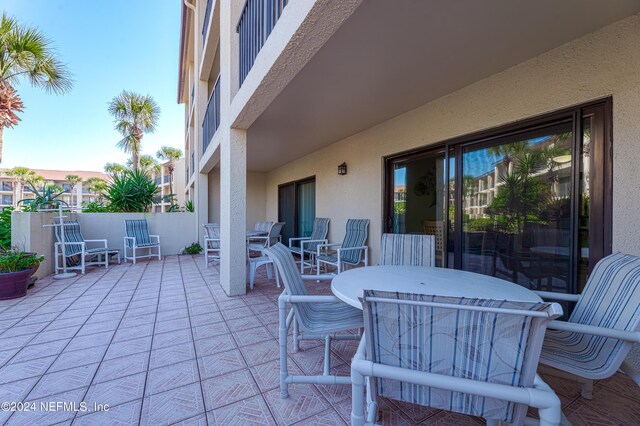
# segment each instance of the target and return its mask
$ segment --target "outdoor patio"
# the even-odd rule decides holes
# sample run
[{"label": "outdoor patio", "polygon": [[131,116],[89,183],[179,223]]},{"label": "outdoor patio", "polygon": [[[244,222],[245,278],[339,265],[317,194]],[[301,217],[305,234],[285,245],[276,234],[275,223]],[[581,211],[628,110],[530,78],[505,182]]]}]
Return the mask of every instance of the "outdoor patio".
[{"label": "outdoor patio", "polygon": [[[168,256],[162,260],[120,265],[105,269],[91,269],[86,275],[63,281],[53,281],[51,277],[40,280],[25,298],[0,302],[0,402],[37,401],[37,410],[28,412],[0,412],[0,423],[25,425],[64,424],[222,424],[348,424],[350,412],[350,386],[291,385],[289,399],[280,399],[278,386],[277,299],[281,290],[259,273],[255,289],[244,296],[229,299],[220,288],[217,267],[204,268],[203,256]],[[586,401],[579,396],[580,385],[545,376],[546,380],[561,398],[564,412],[574,425],[640,424],[640,388],[620,373],[613,378],[595,383],[593,401]],[[388,401],[382,404],[382,424],[482,424],[481,420]],[[292,369],[318,373],[321,369],[323,347],[303,340],[301,352],[290,355]],[[40,411],[39,401],[87,403],[90,411],[95,403],[109,405],[109,412]],[[335,343],[332,366],[346,376],[349,371],[349,362],[356,348],[352,342]],[[314,284],[313,292],[329,292],[327,283]]]}]

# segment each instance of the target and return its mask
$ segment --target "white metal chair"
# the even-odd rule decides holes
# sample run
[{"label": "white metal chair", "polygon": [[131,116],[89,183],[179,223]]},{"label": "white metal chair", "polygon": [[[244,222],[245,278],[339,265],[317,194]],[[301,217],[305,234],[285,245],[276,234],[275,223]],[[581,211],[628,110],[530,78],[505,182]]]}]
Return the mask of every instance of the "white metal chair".
[{"label": "white metal chair", "polygon": [[435,236],[431,235],[397,234],[390,234],[386,233],[382,235],[381,248],[380,265],[399,265],[422,266],[435,266]]},{"label": "white metal chair", "polygon": [[[337,333],[355,329],[361,330],[363,324],[361,311],[348,305],[331,295],[309,295],[303,280],[318,280],[318,275],[303,276],[299,273],[294,259],[289,249],[280,242],[263,250],[276,266],[285,288],[278,300],[279,318],[280,378],[280,389],[282,398],[286,398],[288,394],[288,385],[294,383],[333,384],[349,384],[351,379],[347,376],[330,376],[330,345],[332,340],[355,340],[361,337],[360,332],[354,333]],[[323,374],[315,376],[290,375],[288,370],[287,355],[287,339],[289,327],[293,321],[293,351],[299,350],[298,341],[304,339],[325,341],[325,353]],[[286,307],[287,303],[291,303],[291,309],[287,315]],[[321,276],[320,279],[328,279],[333,276]]]},{"label": "white metal chair", "polygon": [[247,254],[249,258],[252,252],[258,252],[262,257],[264,248],[272,246],[280,240],[280,236],[282,229],[285,224],[284,222],[275,222],[277,223],[270,222],[271,224],[268,230],[268,234],[265,236],[261,236],[251,237],[250,241],[247,245]]},{"label": "white metal chair", "polygon": [[[372,424],[377,414],[377,396],[485,418],[488,424],[497,424],[501,421],[522,426],[528,406],[538,407],[541,425],[558,425],[561,419],[560,399],[535,373],[547,323],[561,315],[562,309],[558,304],[462,298],[365,290],[363,300],[365,334],[351,365],[352,389],[352,425]],[[364,393],[365,377],[368,378],[369,401],[366,418]]]},{"label": "white metal chair", "polygon": [[[130,258],[135,265],[137,258],[146,258],[157,257],[160,261],[161,257],[160,235],[151,235],[150,236],[146,219],[142,219],[140,220],[125,220],[124,254],[125,263]],[[148,249],[148,255],[140,255],[136,252],[141,249]],[[153,253],[153,248],[157,249],[156,253]],[[131,256],[128,255],[128,248],[131,253]]]},{"label": "white metal chair", "polygon": [[[317,246],[321,243],[328,244],[327,238],[330,219],[326,218],[315,218],[311,235],[308,237],[298,237],[289,239],[289,250],[295,255],[300,255],[300,272],[304,274],[305,267],[309,266],[312,270],[313,266],[313,259],[316,254]],[[305,262],[305,255],[309,256],[309,263]],[[295,246],[293,242],[299,242],[299,246]]]},{"label": "white metal chair", "polygon": [[[368,231],[369,219],[348,219],[344,238],[342,244],[318,244],[317,249],[316,258],[317,274],[320,275],[321,264],[334,266],[337,270],[337,273],[341,273],[346,263],[347,264],[355,266],[363,262],[364,266],[368,266],[368,247],[365,245],[368,237]],[[329,252],[330,249],[336,251],[335,255]]]},{"label": "white metal chair", "polygon": [[[55,228],[56,241],[54,245],[55,271],[56,274],[63,269],[63,262],[67,263],[66,270],[80,270],[83,275],[87,266],[100,265],[108,268],[109,252],[111,251],[107,246],[107,239],[85,239],[82,234],[79,222],[75,221],[64,221],[62,226],[57,222]],[[77,255],[79,265],[68,265],[74,262]],[[99,247],[88,248],[87,244],[95,244]],[[94,258],[98,259],[94,261],[86,260]],[[64,235],[61,235],[61,227]]]},{"label": "white metal chair", "polygon": [[220,261],[220,226],[215,223],[211,223],[205,224],[203,226],[205,230],[204,242],[205,262],[207,269],[209,265],[209,259],[216,261]]},{"label": "white metal chair", "polygon": [[540,362],[567,373],[568,377],[583,383],[582,396],[588,399],[592,398],[592,380],[609,378],[621,368],[634,343],[640,343],[640,257],[622,253],[615,253],[604,258],[596,264],[581,295],[573,295],[545,292],[535,292],[544,298],[576,302],[575,308],[567,321],[554,321],[550,323],[541,353]]}]

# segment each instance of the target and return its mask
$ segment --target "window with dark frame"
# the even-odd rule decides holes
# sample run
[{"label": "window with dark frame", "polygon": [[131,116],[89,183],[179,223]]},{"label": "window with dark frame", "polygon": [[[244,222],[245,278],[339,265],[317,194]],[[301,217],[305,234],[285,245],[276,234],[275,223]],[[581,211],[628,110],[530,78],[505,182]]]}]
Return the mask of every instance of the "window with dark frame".
[{"label": "window with dark frame", "polygon": [[439,144],[385,157],[384,215],[384,232],[432,234],[436,238],[436,265],[466,270],[499,277],[533,289],[567,293],[578,293],[586,281],[589,271],[598,260],[611,253],[611,237],[612,187],[611,128],[612,100],[608,98],[444,142]]}]

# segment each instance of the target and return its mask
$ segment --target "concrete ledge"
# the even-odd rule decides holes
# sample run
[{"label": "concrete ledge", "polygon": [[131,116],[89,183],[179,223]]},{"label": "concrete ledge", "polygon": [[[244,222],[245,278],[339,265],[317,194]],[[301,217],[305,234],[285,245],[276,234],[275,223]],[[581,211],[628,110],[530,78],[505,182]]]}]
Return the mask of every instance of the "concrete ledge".
[{"label": "concrete ledge", "polygon": [[[146,219],[149,224],[150,233],[160,235],[162,254],[167,255],[179,254],[184,247],[198,241],[195,213],[71,213],[66,220],[78,220],[81,226],[84,239],[107,239],[108,247],[123,250],[124,224],[124,219]],[[54,252],[53,247],[55,239],[53,228],[43,226],[52,223],[57,213],[27,213],[13,211],[12,216],[12,245],[28,251],[32,251],[45,256],[45,260],[41,265],[36,275],[41,278],[54,272]]]}]

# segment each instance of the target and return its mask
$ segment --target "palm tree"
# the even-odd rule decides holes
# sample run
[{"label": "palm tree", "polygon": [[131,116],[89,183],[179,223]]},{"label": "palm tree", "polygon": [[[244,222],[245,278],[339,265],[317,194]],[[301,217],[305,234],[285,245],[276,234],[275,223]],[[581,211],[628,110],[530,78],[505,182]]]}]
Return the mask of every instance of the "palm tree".
[{"label": "palm tree", "polygon": [[[139,160],[138,169],[150,175],[159,174],[161,167],[155,159],[151,155],[145,154],[140,156]],[[135,171],[136,169],[134,166],[133,159],[131,159],[126,163],[131,169]]]},{"label": "palm tree", "polygon": [[[28,178],[35,175],[34,172],[25,167],[15,167],[11,169],[6,171],[6,175],[12,178],[13,184],[14,202],[15,206],[18,200],[23,198],[24,189],[24,185]],[[20,189],[20,193],[18,193],[18,186]]]},{"label": "palm tree", "polygon": [[123,137],[117,144],[119,148],[132,155],[133,170],[137,170],[140,166],[140,155],[141,141],[144,133],[151,133],[155,130],[160,113],[160,109],[152,97],[148,95],[144,96],[131,92],[125,90],[111,101],[108,108],[109,113],[114,117],[115,129],[119,131]]},{"label": "palm tree", "polygon": [[0,163],[2,159],[3,130],[17,125],[20,119],[16,113],[23,112],[23,104],[15,88],[21,78],[27,78],[32,86],[42,88],[49,92],[60,94],[70,91],[72,84],[69,73],[66,67],[57,57],[48,41],[40,31],[33,27],[23,26],[15,19],[4,13],[0,19]]},{"label": "palm tree", "polygon": [[71,205],[73,205],[73,196],[74,190],[77,184],[82,183],[82,178],[79,176],[74,174],[70,174],[65,176],[65,180],[69,181],[71,196]]},{"label": "palm tree", "polygon": [[167,146],[163,146],[155,155],[162,161],[168,162],[167,169],[169,173],[169,191],[172,196],[174,194],[173,189],[173,175],[175,168],[175,161],[182,158],[183,152],[179,149]]},{"label": "palm tree", "polygon": [[86,182],[88,191],[96,195],[97,200],[102,203],[103,196],[105,191],[107,187],[107,183],[102,179],[98,177],[90,177]]},{"label": "palm tree", "polygon": [[114,174],[120,173],[126,170],[126,167],[118,163],[106,163],[104,167],[104,169],[105,173],[113,175]]}]

